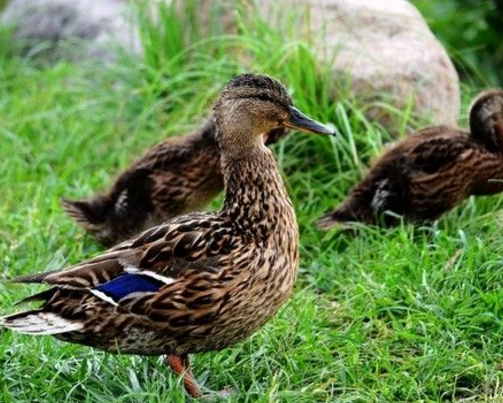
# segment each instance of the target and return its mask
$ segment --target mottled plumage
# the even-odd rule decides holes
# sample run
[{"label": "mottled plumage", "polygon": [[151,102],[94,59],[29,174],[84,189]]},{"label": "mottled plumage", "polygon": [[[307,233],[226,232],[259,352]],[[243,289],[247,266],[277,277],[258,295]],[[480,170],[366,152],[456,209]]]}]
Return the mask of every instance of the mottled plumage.
[{"label": "mottled plumage", "polygon": [[409,222],[418,223],[434,220],[453,208],[471,195],[490,195],[503,191],[503,91],[498,88],[481,93],[474,101],[469,113],[470,132],[444,126],[436,126],[424,129],[400,141],[382,154],[362,181],[352,189],[347,199],[334,211],[323,216],[318,223],[320,229],[328,229],[340,223],[356,221],[372,224],[395,225],[400,221],[398,215]]},{"label": "mottled plumage", "polygon": [[3,325],[16,331],[32,334],[50,334],[62,340],[91,346],[112,352],[147,355],[167,355],[166,362],[176,373],[184,376],[184,384],[191,395],[197,397],[200,393],[190,371],[188,354],[222,349],[248,337],[274,315],[291,293],[297,275],[299,260],[299,237],[295,214],[272,154],[264,145],[261,134],[279,126],[321,133],[332,133],[331,129],[310,120],[293,107],[289,95],[281,84],[268,76],[247,74],[238,77],[228,83],[214,108],[226,196],[222,210],[211,213],[193,213],[175,218],[162,225],[154,227],[92,259],[63,270],[27,276],[16,281],[50,284],[54,287],[27,299],[43,301],[42,307],[2,318]]},{"label": "mottled plumage", "polygon": [[[216,124],[211,117],[204,126],[191,135],[167,139],[153,147],[142,157],[129,166],[125,171],[118,176],[110,190],[106,193],[97,195],[87,200],[77,201],[63,199],[62,204],[70,216],[101,243],[107,246],[112,246],[152,226],[157,225],[168,219],[203,208],[223,190],[223,180],[220,165],[220,152],[215,138]],[[286,134],[285,128],[276,128],[264,135],[266,144],[274,143]]]}]

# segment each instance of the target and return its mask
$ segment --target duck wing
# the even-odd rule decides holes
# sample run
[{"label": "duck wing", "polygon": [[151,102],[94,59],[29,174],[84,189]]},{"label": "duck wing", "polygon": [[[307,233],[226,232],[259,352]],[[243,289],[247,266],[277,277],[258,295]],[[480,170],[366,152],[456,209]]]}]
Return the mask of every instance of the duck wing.
[{"label": "duck wing", "polygon": [[473,149],[474,145],[469,141],[468,137],[462,136],[454,137],[442,137],[432,138],[415,145],[408,153],[407,159],[413,172],[420,172],[430,174],[437,172],[456,161],[466,152]]},{"label": "duck wing", "polygon": [[[65,269],[20,277],[12,281],[24,283],[47,283],[63,289],[86,290],[116,305],[123,299],[139,293],[151,293],[175,282],[189,271],[203,276],[219,271],[218,256],[229,252],[232,248],[231,229],[226,220],[217,214],[194,213],[170,221],[164,224],[150,229],[130,240],[126,241],[91,259]],[[43,299],[36,296],[28,297],[28,300]],[[47,295],[43,293],[39,296]]]}]

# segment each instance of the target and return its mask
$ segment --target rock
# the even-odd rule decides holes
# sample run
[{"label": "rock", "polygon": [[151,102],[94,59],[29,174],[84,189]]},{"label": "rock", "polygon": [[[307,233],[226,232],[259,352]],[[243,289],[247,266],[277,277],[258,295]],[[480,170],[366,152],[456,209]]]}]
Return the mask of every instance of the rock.
[{"label": "rock", "polygon": [[[429,29],[421,15],[413,5],[405,0],[281,0],[281,2],[245,0],[248,7],[255,9],[269,25],[284,30],[285,35],[293,35],[285,26],[285,20],[290,26],[293,17],[296,28],[293,32],[294,39],[307,40],[312,44],[320,62],[330,63],[335,84],[346,83],[348,76],[352,92],[360,99],[371,102],[382,100],[395,106],[403,112],[412,99],[412,113],[421,120],[439,124],[456,125],[459,116],[460,102],[459,77],[445,50]],[[227,22],[235,13],[235,2],[228,1],[223,7],[222,0],[202,0],[203,9],[218,5],[224,11],[221,23],[231,31],[236,28]],[[380,121],[391,129],[395,127],[389,113],[378,106],[371,106],[366,113],[369,117]],[[253,16],[251,11],[245,14]]]},{"label": "rock", "polygon": [[13,26],[13,38],[23,49],[25,53],[36,51],[43,51],[53,58],[63,57],[72,60],[87,60],[92,59],[107,62],[115,60],[118,49],[137,56],[141,51],[138,33],[133,29],[127,14],[130,10],[128,2],[123,0],[11,0],[4,10],[1,19],[2,24]]}]

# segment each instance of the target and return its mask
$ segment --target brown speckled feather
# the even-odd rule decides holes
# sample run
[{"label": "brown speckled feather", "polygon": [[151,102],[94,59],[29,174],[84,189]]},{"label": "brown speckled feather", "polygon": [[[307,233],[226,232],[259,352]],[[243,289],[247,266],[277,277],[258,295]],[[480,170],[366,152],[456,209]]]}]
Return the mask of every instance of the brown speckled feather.
[{"label": "brown speckled feather", "polygon": [[456,206],[471,195],[488,195],[503,191],[503,91],[496,89],[485,92],[478,96],[470,110],[470,133],[444,126],[436,126],[425,129],[403,139],[382,154],[362,181],[352,189],[348,198],[332,212],[325,215],[318,222],[319,228],[328,229],[340,222],[359,221],[371,224],[396,225],[399,221],[398,215],[410,222],[419,223],[436,219]]}]

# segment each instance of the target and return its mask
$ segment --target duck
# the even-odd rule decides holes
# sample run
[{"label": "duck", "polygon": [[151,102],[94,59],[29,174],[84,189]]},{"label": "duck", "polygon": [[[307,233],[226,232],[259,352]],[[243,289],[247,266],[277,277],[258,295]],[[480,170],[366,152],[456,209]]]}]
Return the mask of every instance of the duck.
[{"label": "duck", "polygon": [[27,298],[23,302],[39,301],[40,307],[1,317],[0,324],[17,332],[34,335],[51,335],[63,341],[89,346],[112,353],[163,356],[166,364],[182,379],[187,393],[196,399],[202,395],[190,368],[189,355],[224,349],[246,339],[272,318],[292,293],[299,267],[299,231],[294,209],[285,187],[273,154],[264,144],[262,133],[278,127],[313,133],[335,135],[333,129],[308,117],[297,109],[285,87],[276,79],[264,74],[246,73],[231,79],[223,89],[213,109],[225,191],[225,197],[221,210],[213,212],[194,212],[171,219],[113,247],[95,257],[64,269],[29,275],[12,280],[21,283],[42,283],[51,287]]},{"label": "duck", "polygon": [[[70,217],[101,244],[110,247],[164,221],[189,212],[201,210],[221,193],[224,187],[223,179],[220,167],[220,152],[215,136],[217,127],[211,116],[199,129],[189,135],[170,138],[154,146],[122,172],[117,177],[108,191],[93,196],[85,200],[72,200],[65,198],[61,199],[62,206]],[[287,128],[278,127],[263,135],[267,145],[274,143],[287,135]]]},{"label": "duck", "polygon": [[436,220],[471,196],[493,195],[503,191],[503,89],[494,88],[481,93],[473,100],[468,114],[469,124],[469,131],[447,126],[427,127],[399,141],[388,149],[377,159],[361,182],[352,188],[347,198],[334,210],[323,215],[318,221],[318,229],[327,230],[336,227],[348,229],[348,224],[354,222],[382,226],[396,226],[402,221],[414,224],[422,224]]}]

